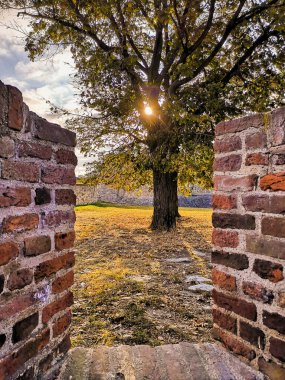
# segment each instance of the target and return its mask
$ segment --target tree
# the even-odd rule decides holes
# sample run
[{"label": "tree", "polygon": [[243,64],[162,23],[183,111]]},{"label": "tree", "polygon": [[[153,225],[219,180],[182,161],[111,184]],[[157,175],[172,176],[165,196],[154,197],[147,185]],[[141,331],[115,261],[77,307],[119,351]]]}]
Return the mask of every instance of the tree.
[{"label": "tree", "polygon": [[70,46],[77,69],[76,80],[81,90],[81,103],[86,112],[82,119],[74,118],[69,122],[77,131],[83,152],[97,152],[94,170],[95,175],[104,174],[110,183],[117,178],[115,168],[120,170],[123,179],[128,186],[147,183],[152,171],[154,190],[154,209],[152,228],[168,229],[174,226],[178,211],[177,186],[194,181],[209,184],[210,178],[211,147],[214,125],[223,119],[251,111],[268,111],[284,102],[284,20],[285,0],[132,0],[6,0],[0,1],[4,8],[11,7],[19,9],[19,15],[29,17],[32,30],[26,40],[26,47],[32,59],[55,46]]}]

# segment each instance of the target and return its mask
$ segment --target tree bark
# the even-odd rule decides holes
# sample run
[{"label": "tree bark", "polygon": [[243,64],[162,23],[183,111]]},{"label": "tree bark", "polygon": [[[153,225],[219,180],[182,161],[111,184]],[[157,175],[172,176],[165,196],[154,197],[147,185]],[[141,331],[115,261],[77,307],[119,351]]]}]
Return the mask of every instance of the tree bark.
[{"label": "tree bark", "polygon": [[178,215],[178,206],[177,183],[177,173],[165,173],[155,169],[153,172],[154,201],[153,203],[154,209],[151,227],[154,230],[169,230],[176,227],[176,219]]}]

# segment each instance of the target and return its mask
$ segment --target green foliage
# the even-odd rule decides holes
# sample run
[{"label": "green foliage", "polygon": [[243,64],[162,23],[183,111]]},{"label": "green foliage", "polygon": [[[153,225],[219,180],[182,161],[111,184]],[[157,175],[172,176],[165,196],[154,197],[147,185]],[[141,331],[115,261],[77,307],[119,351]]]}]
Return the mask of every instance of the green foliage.
[{"label": "green foliage", "polygon": [[[3,7],[18,7],[22,15],[29,17],[32,30],[26,40],[26,48],[32,59],[55,47],[70,47],[77,70],[75,80],[79,88],[84,116],[70,118],[68,123],[78,134],[80,147],[85,154],[95,154],[90,176],[117,187],[132,189],[151,182],[151,170],[158,167],[162,171],[178,171],[180,188],[186,190],[189,183],[196,183],[206,187],[211,186],[212,145],[214,125],[221,120],[250,112],[265,112],[284,103],[284,16],[285,0],[180,0],[43,0],[0,0]],[[146,115],[143,108],[147,105],[151,106],[154,115]]]}]

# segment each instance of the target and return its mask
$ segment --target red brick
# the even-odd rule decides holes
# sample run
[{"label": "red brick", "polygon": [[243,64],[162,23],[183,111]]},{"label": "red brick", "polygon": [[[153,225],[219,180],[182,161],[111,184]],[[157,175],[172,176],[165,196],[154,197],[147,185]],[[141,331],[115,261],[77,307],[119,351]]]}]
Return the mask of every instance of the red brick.
[{"label": "red brick", "polygon": [[50,160],[52,155],[52,148],[48,146],[32,142],[24,141],[25,142],[21,142],[18,148],[18,153],[19,157],[30,157],[37,158],[45,160]]},{"label": "red brick", "polygon": [[42,168],[41,178],[44,183],[53,184],[64,184],[75,185],[76,181],[75,173],[73,168],[67,168],[55,166],[50,166]]},{"label": "red brick", "polygon": [[224,247],[229,247],[234,248],[238,246],[239,244],[239,236],[237,232],[232,231],[228,231],[216,229],[214,229],[213,232],[212,237],[212,241],[215,246]]},{"label": "red brick", "polygon": [[285,144],[285,127],[284,129],[285,123],[285,109],[284,107],[276,110],[272,112],[272,119],[271,117],[272,122],[270,126],[270,136],[272,145],[275,146]]},{"label": "red brick", "polygon": [[217,136],[229,133],[233,133],[243,131],[243,130],[251,128],[251,127],[258,128],[262,127],[264,124],[263,115],[259,114],[254,114],[256,115],[251,115],[240,118],[222,122],[217,125],[215,131]]},{"label": "red brick", "polygon": [[62,276],[57,278],[52,284],[52,292],[56,294],[60,293],[66,290],[72,286],[74,281],[74,273],[73,271],[69,271],[69,272]]},{"label": "red brick", "polygon": [[246,195],[242,197],[242,203],[245,209],[245,210],[249,211],[258,212],[269,212],[270,206],[270,199],[268,195],[250,194],[252,195]]},{"label": "red brick", "polygon": [[23,214],[25,215],[12,216],[5,218],[3,222],[3,232],[5,233],[18,232],[32,230],[38,227],[39,219],[39,218],[38,214]]},{"label": "red brick", "polygon": [[223,265],[229,267],[239,270],[243,270],[248,268],[249,266],[249,261],[247,256],[243,254],[229,253],[221,251],[213,251],[212,254],[212,263],[217,264]]},{"label": "red brick", "polygon": [[12,378],[13,374],[24,366],[26,362],[33,358],[46,347],[49,342],[50,333],[49,329],[45,329],[34,338],[30,340],[18,349],[18,351],[13,352],[7,356],[0,360],[0,380],[7,380]]},{"label": "red brick", "polygon": [[55,192],[55,200],[56,204],[61,205],[67,204],[70,205],[75,205],[76,201],[76,196],[73,190],[69,189],[57,189]]},{"label": "red brick", "polygon": [[9,100],[8,121],[8,127],[15,130],[19,131],[22,129],[23,125],[23,100],[21,92],[16,88],[8,85],[7,87],[8,91]]},{"label": "red brick", "polygon": [[10,158],[14,156],[15,150],[15,144],[13,140],[7,136],[5,136],[0,138],[0,157],[6,158]]},{"label": "red brick", "polygon": [[212,205],[213,209],[220,209],[225,210],[236,209],[237,207],[237,199],[236,195],[223,195],[213,194],[212,199]]},{"label": "red brick", "polygon": [[16,343],[29,337],[29,336],[35,329],[38,325],[39,321],[39,317],[38,312],[37,312],[17,322],[13,327],[12,343]]},{"label": "red brick", "polygon": [[285,341],[272,337],[270,339],[270,348],[269,350],[272,355],[276,358],[283,362],[285,362]]},{"label": "red brick", "polygon": [[264,349],[265,345],[265,336],[264,332],[260,329],[253,326],[243,321],[240,321],[240,330],[239,328],[241,338],[242,338],[258,348],[263,349]]},{"label": "red brick", "polygon": [[240,355],[246,358],[251,361],[252,360],[256,357],[256,355],[255,351],[239,340],[233,335],[224,331],[219,329],[215,329],[215,336],[219,337],[219,338],[228,349],[238,355]]},{"label": "red brick", "polygon": [[33,182],[37,182],[39,179],[39,168],[37,164],[36,163],[16,161],[12,161],[8,160],[10,161],[4,161],[2,165],[2,178],[7,179],[21,181]]},{"label": "red brick", "polygon": [[252,133],[246,136],[245,143],[247,149],[253,149],[266,148],[267,146],[267,134],[261,131],[257,131],[259,132]]},{"label": "red brick", "polygon": [[55,249],[59,251],[62,250],[70,248],[72,248],[74,244],[75,238],[75,232],[73,231],[69,231],[71,232],[63,233],[56,233],[55,236]]},{"label": "red brick", "polygon": [[257,176],[255,175],[251,175],[239,177],[225,176],[219,176],[215,175],[214,178],[214,189],[217,191],[224,191],[228,192],[237,191],[251,191],[255,189],[257,180]]},{"label": "red brick", "polygon": [[273,213],[281,214],[285,214],[285,195],[272,195],[270,198],[270,207],[268,212]]},{"label": "red brick", "polygon": [[268,235],[283,238],[285,237],[285,221],[284,217],[278,217],[280,218],[274,217],[264,217],[262,220],[261,229],[262,227],[262,232],[264,235]]},{"label": "red brick", "polygon": [[281,334],[285,335],[285,317],[277,313],[271,313],[265,310],[263,312],[263,323],[268,327],[277,331]]},{"label": "red brick", "polygon": [[33,293],[28,293],[30,294],[20,295],[16,296],[16,297],[9,301],[6,301],[5,305],[0,306],[0,321],[4,321],[9,318],[15,315],[16,315],[22,311],[33,305],[37,302],[35,298]]},{"label": "red brick", "polygon": [[262,285],[258,284],[252,282],[244,281],[242,285],[242,289],[244,293],[245,294],[258,301],[265,303],[271,304],[274,298],[273,291],[265,288]]},{"label": "red brick", "polygon": [[54,338],[60,335],[65,332],[68,328],[71,322],[71,313],[69,310],[68,312],[56,320],[53,324],[53,338]]},{"label": "red brick", "polygon": [[30,237],[25,238],[24,243],[24,255],[27,256],[36,256],[50,251],[51,249],[51,241],[50,236],[40,235],[36,236]]},{"label": "red brick", "polygon": [[246,156],[245,166],[258,165],[268,165],[269,161],[269,159],[268,154],[262,153],[251,153]]},{"label": "red brick", "polygon": [[285,172],[281,172],[279,173],[275,173],[269,174],[261,178],[260,182],[260,186],[261,190],[280,191],[285,191]]},{"label": "red brick", "polygon": [[272,156],[272,161],[273,165],[285,165],[285,154],[278,154],[277,156],[277,154]]},{"label": "red brick", "polygon": [[227,137],[220,139],[216,139],[214,143],[214,149],[216,153],[225,153],[240,150],[242,147],[242,142],[240,137],[238,136],[229,136],[231,137]]},{"label": "red brick", "polygon": [[60,149],[56,151],[55,156],[57,163],[62,164],[70,164],[76,166],[77,164],[77,158],[74,152],[69,150],[64,149]]},{"label": "red brick", "polygon": [[51,123],[44,119],[39,117],[34,117],[34,126],[35,128],[34,133],[35,137],[44,140],[62,144],[65,145],[74,147],[76,144],[76,134],[66,129],[61,128],[59,125]]},{"label": "red brick", "polygon": [[285,291],[281,291],[283,290],[279,291],[278,296],[278,306],[283,307],[281,308],[285,308]]},{"label": "red brick", "polygon": [[72,224],[74,223],[76,218],[75,213],[73,210],[63,211],[59,210],[55,210],[50,212],[43,216],[43,220],[44,224],[50,227],[54,227],[58,226],[62,224],[66,224],[67,223]]},{"label": "red brick", "polygon": [[212,217],[212,222],[214,227],[217,228],[223,228],[221,229],[228,228],[233,229],[254,230],[255,228],[255,217],[251,215],[245,214],[245,215],[226,213],[214,213]]},{"label": "red brick", "polygon": [[276,239],[265,238],[257,236],[247,236],[246,239],[246,247],[247,251],[261,255],[263,255],[281,259],[285,259],[285,242],[276,240]]},{"label": "red brick", "polygon": [[24,269],[19,269],[11,273],[8,279],[7,286],[9,290],[13,291],[19,289],[21,289],[28,285],[32,283],[33,279],[33,272],[31,269],[27,268],[22,268]]},{"label": "red brick", "polygon": [[240,155],[234,154],[223,157],[215,158],[214,165],[214,171],[223,171],[221,172],[230,171],[236,171],[240,170],[242,161],[242,156]]},{"label": "red brick", "polygon": [[27,206],[31,204],[31,189],[29,188],[22,187],[16,188],[4,187],[0,186],[0,208],[3,207],[9,207],[14,206],[19,207],[23,207]]},{"label": "red brick", "polygon": [[49,320],[56,314],[61,311],[66,309],[71,306],[72,306],[73,302],[73,293],[69,292],[59,299],[51,303],[44,308],[42,314],[42,322],[47,324]]},{"label": "red brick", "polygon": [[257,312],[255,304],[251,303],[240,298],[234,297],[233,295],[229,295],[219,292],[215,289],[213,291],[213,298],[215,303],[220,307],[233,312],[243,317],[253,321],[256,321],[257,316]]},{"label": "red brick", "polygon": [[264,358],[260,357],[258,360],[259,370],[263,373],[268,376],[269,379],[274,380],[281,380],[285,379],[285,368],[271,361],[269,361],[267,362]]},{"label": "red brick", "polygon": [[230,316],[230,315],[223,313],[217,309],[213,309],[212,311],[213,317],[213,322],[223,329],[230,331],[234,334],[238,333],[237,332],[237,319]]},{"label": "red brick", "polygon": [[253,271],[258,274],[261,278],[266,279],[274,283],[276,283],[283,280],[284,276],[283,275],[283,268],[281,264],[275,263],[270,262],[272,261],[268,261],[257,259],[256,259],[253,266]]},{"label": "red brick", "polygon": [[217,286],[222,289],[229,291],[235,291],[236,289],[236,279],[235,277],[231,275],[218,270],[214,268],[212,271],[212,278],[213,284]]},{"label": "red brick", "polygon": [[9,261],[15,258],[19,255],[19,249],[18,245],[13,242],[6,242],[0,244],[0,266],[7,264]]},{"label": "red brick", "polygon": [[38,188],[35,190],[36,194],[35,199],[35,204],[38,205],[49,204],[51,201],[51,191],[48,189],[44,187],[45,188]]},{"label": "red brick", "polygon": [[74,264],[75,259],[74,258],[74,252],[70,252],[63,255],[47,261],[41,263],[36,267],[35,274],[35,281],[38,282],[42,280],[43,278],[48,277],[62,269],[66,269],[71,268]]}]

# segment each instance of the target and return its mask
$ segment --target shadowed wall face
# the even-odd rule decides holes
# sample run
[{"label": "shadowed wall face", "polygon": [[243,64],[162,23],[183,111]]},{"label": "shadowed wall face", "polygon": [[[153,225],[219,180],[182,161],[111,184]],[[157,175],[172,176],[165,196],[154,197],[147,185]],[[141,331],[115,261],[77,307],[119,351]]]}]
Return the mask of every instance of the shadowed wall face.
[{"label": "shadowed wall face", "polygon": [[69,289],[73,282],[74,254],[72,250],[74,239],[74,228],[75,215],[73,209],[75,198],[73,191],[75,180],[74,170],[77,160],[74,153],[75,141],[75,134],[43,119],[31,112],[23,102],[21,92],[14,87],[6,86],[0,81],[0,380],[21,378],[26,379],[53,379],[56,375],[64,357],[70,346],[68,329],[71,319],[70,307],[74,300]]},{"label": "shadowed wall face", "polygon": [[259,114],[220,123],[216,128],[214,173],[213,222],[213,280],[215,287],[213,294],[214,301],[213,314],[216,337],[233,352],[244,357],[273,379],[285,378],[285,283],[284,276],[285,246],[285,107],[268,114]]}]

